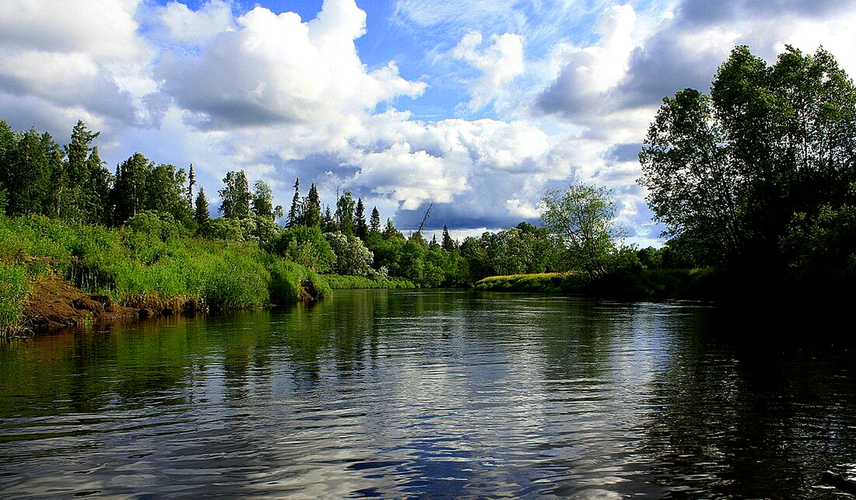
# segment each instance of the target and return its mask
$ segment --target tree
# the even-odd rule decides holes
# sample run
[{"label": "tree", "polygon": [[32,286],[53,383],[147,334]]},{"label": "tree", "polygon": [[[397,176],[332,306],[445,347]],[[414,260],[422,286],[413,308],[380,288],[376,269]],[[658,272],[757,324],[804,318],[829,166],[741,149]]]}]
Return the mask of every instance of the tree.
[{"label": "tree", "polygon": [[361,198],[359,198],[356,205],[354,220],[355,235],[359,238],[364,241],[368,234],[368,228],[365,217],[365,208]]},{"label": "tree", "polygon": [[208,203],[204,190],[204,187],[200,187],[196,200],[194,215],[194,220],[201,226],[207,223],[210,219]]},{"label": "tree", "polygon": [[378,210],[376,206],[375,206],[372,211],[370,220],[369,231],[370,234],[377,233],[381,233],[380,219],[380,215]]},{"label": "tree", "polygon": [[146,187],[148,170],[153,168],[148,159],[139,152],[130,157],[117,167],[116,179],[112,195],[115,206],[115,223],[119,225],[145,208],[147,193]]},{"label": "tree", "polygon": [[226,186],[218,191],[222,201],[221,203],[220,210],[226,218],[236,218],[240,219],[249,217],[249,213],[251,196],[249,190],[248,182],[244,171],[229,171],[223,181]]},{"label": "tree", "polygon": [[804,213],[810,218],[819,215],[823,206],[839,207],[845,203],[849,184],[856,181],[856,88],[829,53],[820,48],[812,57],[788,46],[771,68],[745,46],[738,46],[718,70],[709,96],[688,88],[665,100],[648,132],[640,158],[644,174],[638,181],[649,190],[648,203],[658,221],[666,224],[666,234],[680,238],[687,247],[695,249],[702,262],[734,268],[771,268],[785,263],[778,246],[795,213]]},{"label": "tree", "polygon": [[270,220],[275,220],[283,215],[283,208],[281,205],[273,206],[273,196],[272,191],[268,184],[261,180],[257,180],[254,186],[254,191],[252,197],[252,205],[251,210],[256,216]]},{"label": "tree", "polygon": [[322,230],[325,233],[334,232],[338,230],[335,217],[329,204],[326,208],[322,224],[323,225]]},{"label": "tree", "polygon": [[386,224],[384,229],[383,234],[384,239],[397,238],[404,238],[401,232],[396,229],[391,219],[387,218]]},{"label": "tree", "polygon": [[288,218],[286,223],[286,227],[295,227],[300,224],[302,216],[301,197],[299,187],[299,178],[296,178],[294,186],[295,191],[292,203],[288,214]]},{"label": "tree", "polygon": [[613,221],[616,211],[609,190],[583,184],[573,184],[564,192],[554,189],[548,190],[542,201],[546,208],[541,217],[543,222],[568,251],[568,259],[571,268],[582,270],[592,277],[601,277],[606,273],[609,256],[615,249],[614,239],[620,235]]},{"label": "tree", "polygon": [[344,275],[365,276],[369,273],[370,267],[373,261],[373,254],[359,239],[351,235],[346,235],[340,232],[326,233],[325,236],[336,256],[334,269],[336,273]]},{"label": "tree", "polygon": [[455,250],[456,246],[454,241],[450,236],[447,225],[444,225],[443,230],[442,237],[442,241],[441,245],[444,250],[451,252]]},{"label": "tree", "polygon": [[355,204],[350,191],[345,191],[337,201],[336,215],[339,231],[340,231],[347,236],[353,236],[355,231],[354,222],[355,218],[354,214]]},{"label": "tree", "polygon": [[191,207],[191,210],[193,207],[193,188],[196,183],[196,179],[192,162],[189,167],[188,181],[187,188],[187,200]]},{"label": "tree", "polygon": [[304,200],[303,207],[304,212],[303,217],[303,223],[308,227],[321,227],[322,221],[321,203],[317,188],[314,183],[312,183],[307,198]]}]

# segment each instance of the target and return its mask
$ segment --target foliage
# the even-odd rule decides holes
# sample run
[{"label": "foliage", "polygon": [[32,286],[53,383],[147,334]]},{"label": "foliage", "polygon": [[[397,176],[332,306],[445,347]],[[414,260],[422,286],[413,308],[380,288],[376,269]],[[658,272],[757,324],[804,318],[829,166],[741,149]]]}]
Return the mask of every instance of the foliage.
[{"label": "foliage", "polygon": [[221,200],[220,210],[224,217],[228,218],[239,219],[248,218],[250,214],[250,208],[251,196],[245,172],[241,171],[229,171],[223,181],[224,187],[218,191]]},{"label": "foliage", "polygon": [[295,226],[284,230],[274,245],[275,253],[287,259],[300,264],[320,273],[324,273],[330,271],[336,262],[337,258],[329,243],[318,227]]},{"label": "foliage", "polygon": [[[48,265],[51,271],[61,275],[90,292],[110,295],[122,303],[142,307],[152,304],[197,304],[210,309],[231,309],[260,307],[272,301],[294,296],[281,294],[283,279],[294,283],[294,276],[298,277],[299,290],[304,291],[308,288],[321,292],[327,289],[318,275],[296,263],[289,263],[261,249],[257,244],[235,241],[209,241],[165,231],[170,215],[142,212],[122,228],[114,229],[71,223],[39,216],[12,218],[0,217],[0,261],[10,261],[26,255],[29,261]],[[291,274],[285,277],[282,269],[288,269]]]},{"label": "foliage", "polygon": [[210,220],[210,216],[207,198],[204,191],[204,187],[200,187],[196,200],[194,215],[194,220],[201,228]]},{"label": "foliage", "polygon": [[373,254],[359,239],[351,235],[346,235],[341,232],[329,233],[324,235],[336,256],[336,260],[333,269],[337,274],[359,276],[367,276],[373,261]]},{"label": "foliage", "polygon": [[355,215],[355,203],[351,194],[350,191],[346,191],[337,201],[335,216],[338,227],[338,231],[348,236],[355,236],[355,227],[354,223]]},{"label": "foliage", "polygon": [[274,220],[283,216],[283,207],[278,205],[274,208],[273,203],[273,194],[271,189],[263,180],[257,180],[255,184],[251,202],[251,213],[260,218]]},{"label": "foliage", "polygon": [[[820,48],[812,57],[788,46],[771,67],[743,46],[735,48],[716,74],[709,96],[688,88],[665,100],[650,128],[640,158],[644,172],[639,182],[649,190],[648,202],[658,221],[665,223],[668,234],[681,237],[683,247],[692,251],[694,260],[735,269],[767,269],[772,276],[787,265],[789,257],[781,254],[780,241],[796,225],[820,217],[824,206],[839,207],[846,202],[848,186],[856,177],[856,88],[829,53]],[[805,219],[795,220],[795,214],[805,214]],[[822,253],[826,250],[816,246],[815,251]]]},{"label": "foliage", "polygon": [[613,221],[616,210],[608,190],[583,184],[570,185],[564,192],[557,190],[548,190],[543,201],[546,208],[541,217],[544,223],[567,251],[568,268],[581,270],[593,277],[603,276],[607,271],[607,262],[611,253],[615,250],[615,238],[620,235]]}]

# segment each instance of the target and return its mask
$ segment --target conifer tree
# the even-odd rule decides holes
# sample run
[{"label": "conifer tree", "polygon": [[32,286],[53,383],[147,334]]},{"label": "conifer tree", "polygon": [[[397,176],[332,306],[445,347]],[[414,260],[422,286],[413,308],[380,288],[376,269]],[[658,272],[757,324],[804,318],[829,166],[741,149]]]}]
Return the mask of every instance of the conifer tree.
[{"label": "conifer tree", "polygon": [[381,233],[380,219],[380,215],[378,210],[376,206],[373,209],[371,216],[369,229],[370,233]]},{"label": "conifer tree", "polygon": [[451,252],[455,250],[455,243],[452,239],[449,234],[447,225],[444,225],[442,236],[442,248],[447,251]]},{"label": "conifer tree", "polygon": [[356,209],[354,217],[355,235],[362,240],[365,240],[368,234],[368,227],[366,221],[364,212],[365,208],[361,198],[358,198]]},{"label": "conifer tree", "polygon": [[193,188],[196,183],[196,179],[192,162],[189,167],[188,181],[187,194],[187,200],[191,207],[191,210],[193,207]]},{"label": "conifer tree", "polygon": [[321,201],[316,186],[312,183],[308,195],[304,202],[303,211],[304,209],[303,222],[306,227],[321,227],[322,223]]},{"label": "conifer tree", "polygon": [[432,234],[432,239],[429,245],[429,249],[434,250],[438,250],[441,248],[436,238],[436,234]]},{"label": "conifer tree", "polygon": [[207,199],[204,191],[204,187],[201,187],[196,198],[194,217],[194,219],[199,225],[203,225],[210,220],[210,216]]},{"label": "conifer tree", "polygon": [[338,227],[336,223],[335,217],[330,206],[327,204],[323,222],[323,227],[322,229],[324,233],[334,232],[338,230]]},{"label": "conifer tree", "polygon": [[288,218],[286,223],[286,227],[295,227],[301,223],[302,214],[301,205],[301,200],[299,186],[299,178],[296,178],[294,186],[295,191],[292,203],[288,214]]}]

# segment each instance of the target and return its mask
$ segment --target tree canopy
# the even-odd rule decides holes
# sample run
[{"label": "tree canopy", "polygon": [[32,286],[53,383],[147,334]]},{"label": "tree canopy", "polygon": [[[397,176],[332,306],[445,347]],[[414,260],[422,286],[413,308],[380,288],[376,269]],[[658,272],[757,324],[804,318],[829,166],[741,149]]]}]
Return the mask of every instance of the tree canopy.
[{"label": "tree canopy", "polygon": [[802,226],[824,213],[823,206],[836,208],[855,202],[850,185],[856,181],[856,88],[829,52],[822,49],[809,56],[789,46],[771,67],[744,46],[738,46],[718,70],[709,95],[689,88],[665,99],[650,129],[639,157],[644,172],[638,182],[649,190],[647,201],[657,221],[664,223],[669,236],[680,237],[702,262],[732,268],[755,266],[774,268],[787,264],[779,245],[796,221]]}]

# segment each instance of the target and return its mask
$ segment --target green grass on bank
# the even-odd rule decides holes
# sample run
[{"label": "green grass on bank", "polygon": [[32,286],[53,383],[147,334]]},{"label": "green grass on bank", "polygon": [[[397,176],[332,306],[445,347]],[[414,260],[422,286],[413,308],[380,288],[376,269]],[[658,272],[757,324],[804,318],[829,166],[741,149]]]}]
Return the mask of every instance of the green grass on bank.
[{"label": "green grass on bank", "polygon": [[374,279],[357,276],[347,276],[332,274],[322,276],[332,289],[411,289],[417,287],[412,282],[404,278],[383,277]]},{"label": "green grass on bank", "polygon": [[586,294],[603,297],[615,297],[637,299],[651,299],[674,298],[713,300],[722,297],[722,276],[711,269],[643,269],[638,272],[617,274],[596,280],[592,280],[582,273],[571,272],[563,273],[525,274],[488,277],[476,283],[475,288],[484,291],[580,294]]},{"label": "green grass on bank", "polygon": [[26,267],[18,264],[7,264],[0,262],[0,337],[5,332],[13,332],[20,327],[20,319],[23,313],[23,306],[26,299],[28,286],[28,273]]},{"label": "green grass on bank", "polygon": [[320,297],[330,295],[330,288],[318,274],[298,264],[286,261],[260,249],[256,244],[210,240],[169,232],[108,228],[70,223],[38,216],[11,218],[0,216],[0,282],[5,283],[0,290],[0,333],[14,328],[20,323],[27,281],[40,274],[51,273],[62,276],[88,292],[109,295],[124,305],[147,308],[235,310],[260,307],[270,304],[292,303],[305,297],[305,290],[315,290]]},{"label": "green grass on bank", "polygon": [[583,293],[588,283],[588,279],[581,273],[568,272],[562,273],[518,274],[513,275],[488,277],[479,281],[474,285],[477,290],[506,292],[505,291],[544,293]]}]

